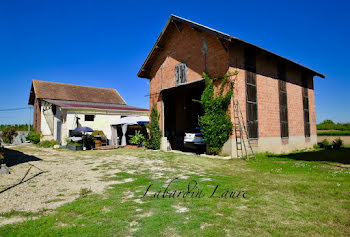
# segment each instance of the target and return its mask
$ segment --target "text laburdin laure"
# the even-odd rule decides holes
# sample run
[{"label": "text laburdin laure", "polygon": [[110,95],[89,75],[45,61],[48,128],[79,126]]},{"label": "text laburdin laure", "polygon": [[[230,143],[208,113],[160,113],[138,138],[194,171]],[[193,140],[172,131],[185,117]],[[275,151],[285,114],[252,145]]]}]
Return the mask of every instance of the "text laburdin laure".
[{"label": "text laburdin laure", "polygon": [[147,197],[152,198],[158,199],[165,198],[201,198],[205,197],[209,198],[226,199],[247,198],[247,191],[239,190],[233,190],[221,189],[219,183],[211,190],[206,193],[201,189],[199,187],[197,181],[191,180],[187,185],[187,189],[172,189],[171,186],[178,178],[173,178],[169,183],[164,190],[160,189],[152,190],[153,184],[150,184],[147,188],[142,197],[143,198]]}]

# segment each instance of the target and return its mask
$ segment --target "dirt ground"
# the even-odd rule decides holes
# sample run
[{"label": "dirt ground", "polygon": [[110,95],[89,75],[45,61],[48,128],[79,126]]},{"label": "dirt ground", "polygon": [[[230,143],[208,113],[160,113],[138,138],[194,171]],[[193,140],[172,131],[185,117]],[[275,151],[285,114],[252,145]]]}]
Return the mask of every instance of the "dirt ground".
[{"label": "dirt ground", "polygon": [[[29,212],[50,211],[66,203],[76,199],[85,192],[98,193],[102,193],[106,187],[112,184],[119,184],[134,181],[129,179],[118,181],[110,179],[116,174],[120,172],[133,173],[146,171],[151,171],[155,179],[163,176],[163,172],[178,172],[171,168],[162,166],[163,160],[157,160],[141,159],[130,156],[124,156],[112,155],[106,151],[98,151],[100,155],[88,156],[95,153],[83,152],[74,152],[63,150],[58,150],[47,148],[39,148],[31,145],[29,146],[15,147],[7,151],[10,162],[6,162],[10,169],[11,174],[0,176],[0,214],[13,211],[20,212]],[[6,224],[13,222],[21,221],[20,217],[12,220],[0,217],[0,226]],[[193,173],[182,168],[181,172],[183,176]],[[109,154],[105,156],[102,154]]]},{"label": "dirt ground", "polygon": [[344,144],[349,145],[350,145],[350,136],[317,136],[317,142],[321,142],[325,139],[326,139],[331,142],[332,141],[333,141],[338,138],[342,139],[344,143]]}]

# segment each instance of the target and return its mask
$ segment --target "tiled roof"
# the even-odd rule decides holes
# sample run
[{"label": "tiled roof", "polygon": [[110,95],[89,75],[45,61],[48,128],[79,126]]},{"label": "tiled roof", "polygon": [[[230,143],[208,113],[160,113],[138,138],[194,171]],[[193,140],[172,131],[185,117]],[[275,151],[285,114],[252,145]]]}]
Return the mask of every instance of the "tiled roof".
[{"label": "tiled roof", "polygon": [[124,100],[115,89],[100,88],[59,83],[49,82],[47,81],[33,80],[32,85],[32,89],[29,101],[29,104],[33,104],[33,98],[60,100],[87,102],[103,103],[125,105],[126,103]]}]

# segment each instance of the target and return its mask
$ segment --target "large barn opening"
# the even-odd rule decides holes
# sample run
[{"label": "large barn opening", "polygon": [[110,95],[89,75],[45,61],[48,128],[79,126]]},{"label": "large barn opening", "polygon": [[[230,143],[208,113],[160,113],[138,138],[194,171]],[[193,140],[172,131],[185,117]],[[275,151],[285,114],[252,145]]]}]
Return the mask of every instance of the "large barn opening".
[{"label": "large barn opening", "polygon": [[189,130],[200,126],[198,122],[199,117],[203,115],[203,110],[199,102],[193,100],[200,100],[202,94],[205,86],[204,80],[198,80],[198,81],[187,83],[177,86],[169,88],[162,90],[162,94],[164,109],[164,134],[167,138],[170,143],[172,149],[177,150],[184,150],[184,136],[185,132]]}]

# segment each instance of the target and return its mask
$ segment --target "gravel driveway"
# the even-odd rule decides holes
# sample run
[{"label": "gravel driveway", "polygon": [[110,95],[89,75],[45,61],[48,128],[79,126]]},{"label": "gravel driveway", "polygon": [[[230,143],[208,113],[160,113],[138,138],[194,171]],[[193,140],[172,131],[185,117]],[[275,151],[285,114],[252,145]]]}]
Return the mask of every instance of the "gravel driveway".
[{"label": "gravel driveway", "polygon": [[90,158],[81,154],[77,157],[72,156],[72,152],[51,149],[39,148],[32,146],[21,146],[12,148],[8,150],[7,163],[12,174],[0,176],[0,212],[5,213],[10,211],[29,212],[37,212],[44,209],[53,209],[67,202],[72,201],[77,198],[82,191],[97,193],[101,193],[107,185],[113,182],[101,182],[100,180],[110,173],[96,167],[107,161],[110,157]]},{"label": "gravel driveway", "polygon": [[[177,170],[164,166],[164,161],[157,159],[138,158],[132,156],[116,155],[111,151],[86,151],[74,152],[62,149],[41,148],[31,145],[28,146],[23,146],[13,147],[7,150],[6,164],[10,167],[11,174],[5,175],[0,175],[0,214],[7,213],[12,211],[21,212],[30,212],[49,211],[74,200],[84,193],[88,192],[95,193],[102,193],[106,187],[112,184],[119,184],[133,181],[127,179],[123,181],[117,181],[111,178],[118,172],[134,173],[151,172],[154,178],[158,178],[163,176],[164,172],[176,172],[179,177],[187,178],[185,176],[194,172],[182,168],[180,174]],[[0,218],[0,225],[7,224],[9,220],[5,218]]]}]

